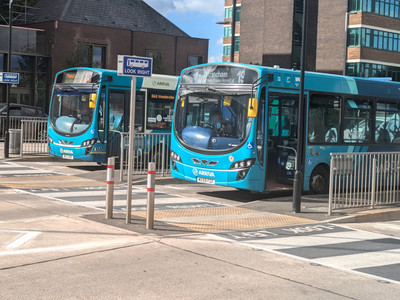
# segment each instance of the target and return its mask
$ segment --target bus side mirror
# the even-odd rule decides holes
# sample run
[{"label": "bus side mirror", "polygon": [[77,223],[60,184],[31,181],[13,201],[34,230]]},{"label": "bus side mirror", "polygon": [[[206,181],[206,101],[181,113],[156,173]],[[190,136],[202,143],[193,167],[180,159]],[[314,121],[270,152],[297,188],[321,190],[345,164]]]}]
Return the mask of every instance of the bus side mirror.
[{"label": "bus side mirror", "polygon": [[96,107],[97,95],[98,94],[93,93],[91,95],[90,93],[89,102],[89,108],[94,108]]},{"label": "bus side mirror", "polygon": [[248,117],[251,118],[255,118],[257,116],[258,100],[257,98],[251,98],[249,99],[248,112]]},{"label": "bus side mirror", "polygon": [[223,101],[223,105],[226,106],[231,106],[232,98],[233,97],[225,96],[224,95]]}]

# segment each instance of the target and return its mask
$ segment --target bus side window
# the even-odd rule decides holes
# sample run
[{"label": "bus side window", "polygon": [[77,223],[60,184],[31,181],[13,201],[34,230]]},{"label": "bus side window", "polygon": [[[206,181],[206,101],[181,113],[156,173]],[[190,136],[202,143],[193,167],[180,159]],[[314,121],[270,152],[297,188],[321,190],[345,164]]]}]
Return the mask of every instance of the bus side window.
[{"label": "bus side window", "polygon": [[331,95],[313,94],[310,98],[310,104],[308,120],[308,141],[311,143],[336,143],[338,140],[338,128],[340,117],[340,96]]},{"label": "bus side window", "polygon": [[371,136],[372,114],[372,102],[367,99],[357,99],[347,98],[345,102],[344,116],[343,123],[343,138],[345,143],[358,143],[371,142],[372,134]]},{"label": "bus side window", "polygon": [[376,142],[381,144],[392,143],[400,144],[400,111],[396,104],[388,102],[386,103],[378,102],[376,110],[375,129],[375,138]]}]

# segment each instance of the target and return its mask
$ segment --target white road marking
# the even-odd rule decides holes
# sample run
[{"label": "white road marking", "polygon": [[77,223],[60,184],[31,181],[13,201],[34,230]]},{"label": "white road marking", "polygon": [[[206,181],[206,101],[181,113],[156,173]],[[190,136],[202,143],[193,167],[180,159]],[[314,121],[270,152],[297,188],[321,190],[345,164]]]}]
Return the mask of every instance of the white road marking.
[{"label": "white road marking", "polygon": [[17,248],[21,246],[32,239],[39,235],[42,232],[34,231],[30,231],[12,230],[0,230],[0,231],[7,232],[23,233],[24,235],[18,238],[11,243],[7,245],[7,248]]}]

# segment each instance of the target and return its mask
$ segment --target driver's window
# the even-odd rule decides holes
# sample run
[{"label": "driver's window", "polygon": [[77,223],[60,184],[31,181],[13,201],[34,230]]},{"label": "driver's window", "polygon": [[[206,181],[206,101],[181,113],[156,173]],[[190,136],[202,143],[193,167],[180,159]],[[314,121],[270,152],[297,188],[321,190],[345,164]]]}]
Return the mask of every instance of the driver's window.
[{"label": "driver's window", "polygon": [[265,125],[265,108],[266,110],[265,103],[266,90],[264,86],[261,92],[260,99],[258,114],[257,127],[257,152],[259,161],[261,165],[263,165],[264,157],[264,151],[265,143],[264,145]]},{"label": "driver's window", "polygon": [[105,113],[104,115],[105,110],[105,106],[106,100],[105,102],[106,94],[106,89],[107,88],[103,87],[100,94],[100,97],[98,109],[98,124],[99,138],[102,143],[104,143],[105,135]]}]

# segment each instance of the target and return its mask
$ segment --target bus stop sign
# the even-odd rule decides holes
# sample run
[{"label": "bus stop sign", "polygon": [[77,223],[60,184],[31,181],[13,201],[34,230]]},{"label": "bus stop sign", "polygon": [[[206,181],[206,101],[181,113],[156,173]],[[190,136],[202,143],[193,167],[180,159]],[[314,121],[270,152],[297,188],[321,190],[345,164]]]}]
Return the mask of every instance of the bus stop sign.
[{"label": "bus stop sign", "polygon": [[149,77],[152,75],[152,58],[145,57],[129,56],[118,55],[118,75],[126,76]]},{"label": "bus stop sign", "polygon": [[0,73],[0,83],[15,84],[19,84],[19,73],[1,72]]}]

